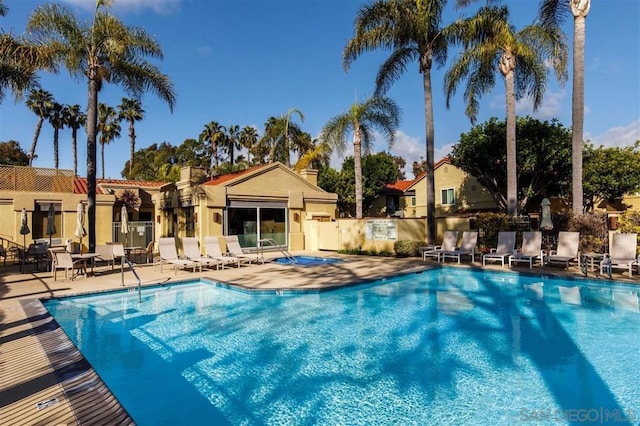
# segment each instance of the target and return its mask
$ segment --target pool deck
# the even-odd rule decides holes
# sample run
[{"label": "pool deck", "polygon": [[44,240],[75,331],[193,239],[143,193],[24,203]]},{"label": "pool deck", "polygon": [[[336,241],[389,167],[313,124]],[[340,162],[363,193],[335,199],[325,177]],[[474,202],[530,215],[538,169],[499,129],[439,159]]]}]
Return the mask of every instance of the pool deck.
[{"label": "pool deck", "polygon": [[[132,420],[86,361],[42,306],[38,299],[122,289],[123,276],[125,288],[135,290],[138,282],[129,270],[122,275],[118,266],[113,272],[110,265],[96,267],[94,277],[71,279],[64,279],[64,272],[58,272],[58,280],[54,281],[50,272],[19,272],[17,265],[0,266],[0,424],[29,425],[133,424]],[[342,256],[327,252],[300,252],[293,255],[341,257],[348,261],[323,265],[318,267],[305,267],[270,263],[220,270],[206,270],[199,272],[180,270],[176,273],[165,266],[164,272],[154,265],[136,265],[143,286],[202,278],[206,278],[248,289],[265,291],[290,289],[314,291],[342,286],[346,283],[359,283],[384,277],[423,270],[438,263],[414,258],[403,259],[363,256]],[[531,272],[539,274],[583,277],[581,271],[574,267],[565,270],[560,267],[535,267]],[[640,278],[615,271],[614,280],[640,285]],[[597,271],[589,271],[589,278],[602,278]],[[513,267],[512,271],[529,272],[528,267]],[[510,270],[493,264],[485,269]],[[481,268],[481,262],[476,261],[472,266]],[[460,267],[470,267],[468,261]]]}]

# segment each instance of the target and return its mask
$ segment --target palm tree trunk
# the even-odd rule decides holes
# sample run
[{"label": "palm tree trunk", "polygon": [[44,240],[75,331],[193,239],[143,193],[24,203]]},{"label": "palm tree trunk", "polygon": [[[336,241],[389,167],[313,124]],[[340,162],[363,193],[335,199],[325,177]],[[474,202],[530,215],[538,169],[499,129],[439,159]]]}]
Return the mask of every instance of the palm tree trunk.
[{"label": "palm tree trunk", "polygon": [[74,176],[77,176],[77,130],[74,126],[74,128],[72,128],[72,154],[73,158]]},{"label": "palm tree trunk", "polygon": [[361,219],[363,216],[363,202],[362,179],[362,169],[361,140],[360,131],[356,128],[354,135],[354,168],[355,180],[356,214],[356,219]]},{"label": "palm tree trunk", "polygon": [[105,144],[101,143],[101,163],[102,179],[105,179],[105,167],[104,154]]},{"label": "palm tree trunk", "polygon": [[512,68],[505,76],[506,94],[506,127],[507,171],[507,212],[509,216],[514,217],[518,216],[517,186],[516,143],[516,125],[515,102],[515,91],[514,72]]},{"label": "palm tree trunk", "polygon": [[129,172],[130,178],[133,170],[134,157],[135,149],[135,140],[136,136],[135,135],[134,121],[132,118],[129,122],[129,126],[130,148],[130,155]]},{"label": "palm tree trunk", "polygon": [[583,173],[583,133],[584,111],[584,58],[585,36],[585,21],[586,13],[582,14],[576,15],[574,19],[573,72],[572,115],[572,175],[573,213],[577,215],[583,213],[583,187],[582,183]]},{"label": "palm tree trunk", "polygon": [[29,166],[32,166],[33,161],[35,157],[35,152],[37,143],[41,129],[44,119],[41,115],[36,125],[34,136],[30,150],[29,155]]},{"label": "palm tree trunk", "polygon": [[56,128],[54,128],[53,140],[54,156],[54,168],[57,170],[59,167],[59,130],[56,126]]},{"label": "palm tree trunk", "polygon": [[89,252],[94,252],[96,244],[96,153],[97,118],[98,102],[98,83],[90,77],[88,87],[87,130],[87,208]]},{"label": "palm tree trunk", "polygon": [[425,112],[426,152],[426,210],[427,220],[426,235],[427,245],[434,245],[436,237],[435,199],[434,162],[435,164],[434,153],[434,117],[430,68],[431,61],[429,61],[429,66],[423,69],[423,81]]}]

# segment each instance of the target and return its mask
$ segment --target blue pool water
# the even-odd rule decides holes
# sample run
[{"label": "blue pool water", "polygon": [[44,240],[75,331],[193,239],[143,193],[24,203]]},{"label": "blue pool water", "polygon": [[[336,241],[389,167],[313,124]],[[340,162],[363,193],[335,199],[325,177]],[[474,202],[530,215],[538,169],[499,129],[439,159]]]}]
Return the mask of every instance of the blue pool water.
[{"label": "blue pool water", "polygon": [[292,258],[283,257],[274,259],[273,262],[280,264],[302,266],[317,266],[338,263],[344,261],[341,259],[320,257],[308,256],[292,256]]},{"label": "blue pool water", "polygon": [[177,425],[189,419],[189,425],[236,424],[433,424],[578,424],[588,420],[599,423],[637,424],[640,419],[640,318],[637,286],[605,285],[589,280],[563,280],[506,273],[478,272],[447,267],[323,293],[248,293],[224,288],[206,281],[143,289],[141,304],[135,292],[122,292],[46,301],[48,309],[139,425]]}]

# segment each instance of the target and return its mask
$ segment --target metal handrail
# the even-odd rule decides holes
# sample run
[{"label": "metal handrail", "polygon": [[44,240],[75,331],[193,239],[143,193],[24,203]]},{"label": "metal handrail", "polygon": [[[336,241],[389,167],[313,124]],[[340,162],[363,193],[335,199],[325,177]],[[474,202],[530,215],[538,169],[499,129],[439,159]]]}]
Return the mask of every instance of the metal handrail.
[{"label": "metal handrail", "polygon": [[125,262],[128,264],[131,271],[135,277],[137,281],[137,285],[139,304],[141,301],[141,280],[131,261],[130,261],[126,255],[121,257],[121,283],[123,287],[124,285],[124,267],[123,267]]},{"label": "metal handrail", "polygon": [[266,239],[261,239],[258,241],[259,245],[259,248],[261,251],[260,255],[264,258],[264,245],[265,243],[277,249],[292,263],[296,263],[295,257],[285,249],[281,249],[282,245],[275,240],[270,238]]}]

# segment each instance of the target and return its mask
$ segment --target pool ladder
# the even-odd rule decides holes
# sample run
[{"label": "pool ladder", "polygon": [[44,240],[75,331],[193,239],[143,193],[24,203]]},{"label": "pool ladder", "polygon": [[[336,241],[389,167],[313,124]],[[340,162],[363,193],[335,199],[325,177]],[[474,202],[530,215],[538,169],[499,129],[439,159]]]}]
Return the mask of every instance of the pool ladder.
[{"label": "pool ladder", "polygon": [[123,267],[125,262],[127,263],[131,271],[135,277],[137,281],[137,285],[138,297],[140,303],[141,301],[141,280],[134,267],[132,263],[128,258],[127,256],[123,256],[121,259],[121,283],[123,287],[124,285],[124,267]]},{"label": "pool ladder", "polygon": [[260,255],[264,260],[264,249],[265,245],[273,248],[280,251],[291,263],[296,263],[296,259],[287,249],[282,246],[276,241],[273,239],[261,239],[257,242],[259,243]]}]

